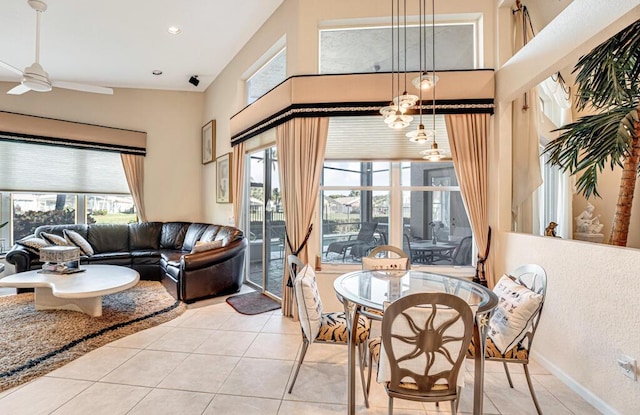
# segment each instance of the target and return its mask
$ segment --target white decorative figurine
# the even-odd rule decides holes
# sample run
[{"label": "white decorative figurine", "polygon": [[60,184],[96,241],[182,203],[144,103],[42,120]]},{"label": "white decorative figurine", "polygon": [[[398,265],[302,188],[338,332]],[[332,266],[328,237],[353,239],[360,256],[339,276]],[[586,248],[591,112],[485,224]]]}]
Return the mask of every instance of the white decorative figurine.
[{"label": "white decorative figurine", "polygon": [[595,234],[599,234],[601,231],[604,225],[600,223],[599,219],[600,215],[593,216],[594,206],[588,202],[585,210],[579,215],[575,218],[576,222],[576,232],[582,233]]}]

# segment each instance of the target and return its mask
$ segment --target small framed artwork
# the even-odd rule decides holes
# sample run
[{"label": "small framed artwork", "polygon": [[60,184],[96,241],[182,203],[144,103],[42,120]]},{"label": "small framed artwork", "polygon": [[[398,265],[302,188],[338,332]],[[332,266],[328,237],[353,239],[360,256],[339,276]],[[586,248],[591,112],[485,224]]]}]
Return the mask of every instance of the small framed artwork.
[{"label": "small framed artwork", "polygon": [[231,189],[232,153],[228,153],[222,156],[221,156],[216,159],[217,169],[217,195],[216,199],[217,203],[232,203]]},{"label": "small framed artwork", "polygon": [[202,129],[202,164],[207,164],[212,162],[215,160],[216,130],[216,121],[212,120],[205,125]]}]

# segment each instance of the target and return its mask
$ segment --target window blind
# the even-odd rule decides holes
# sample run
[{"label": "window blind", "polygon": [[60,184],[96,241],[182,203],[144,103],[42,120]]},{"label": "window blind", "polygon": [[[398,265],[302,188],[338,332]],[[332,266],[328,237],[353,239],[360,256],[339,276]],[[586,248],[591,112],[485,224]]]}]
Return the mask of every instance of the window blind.
[{"label": "window blind", "polygon": [[130,194],[126,180],[119,152],[101,151],[35,144],[12,141],[0,141],[0,191],[21,192],[19,191],[40,192],[89,193],[110,194]]},{"label": "window blind", "polygon": [[[384,122],[382,116],[331,117],[329,126],[325,160],[421,160],[422,156],[419,152],[430,148],[431,142],[420,144],[410,142],[405,133],[418,129],[419,115],[413,115],[413,120],[410,126],[404,129],[396,130],[389,128]],[[447,154],[451,153],[444,119],[444,115],[437,114],[435,124],[437,147]],[[433,130],[433,119],[431,114],[424,115],[422,120],[426,130]]]}]

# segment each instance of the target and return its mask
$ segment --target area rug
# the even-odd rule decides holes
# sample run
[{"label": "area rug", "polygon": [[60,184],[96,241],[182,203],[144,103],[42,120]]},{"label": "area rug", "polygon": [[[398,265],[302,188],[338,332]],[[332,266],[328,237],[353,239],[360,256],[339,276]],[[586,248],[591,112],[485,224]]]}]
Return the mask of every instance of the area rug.
[{"label": "area rug", "polygon": [[251,292],[253,293],[240,294],[226,298],[226,302],[234,308],[238,313],[249,315],[254,315],[278,309],[281,307],[279,303],[266,295],[258,292]]},{"label": "area rug", "polygon": [[169,295],[160,282],[148,281],[140,281],[136,286],[122,292],[103,296],[103,316],[94,318],[84,313],[63,310],[47,311],[35,311],[33,293],[20,294],[0,297],[0,392],[47,373],[75,359],[92,350],[123,337],[170,320],[180,315],[186,310],[186,306]]}]

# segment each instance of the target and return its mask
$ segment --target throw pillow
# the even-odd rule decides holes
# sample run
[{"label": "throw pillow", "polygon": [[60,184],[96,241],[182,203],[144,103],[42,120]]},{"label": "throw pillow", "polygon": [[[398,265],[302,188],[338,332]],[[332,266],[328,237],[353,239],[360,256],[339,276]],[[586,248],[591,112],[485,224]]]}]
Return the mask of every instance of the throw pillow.
[{"label": "throw pillow", "polygon": [[297,275],[294,282],[295,291],[300,322],[304,333],[310,343],[318,336],[320,329],[322,317],[322,303],[319,294],[315,273],[312,267],[307,264]]},{"label": "throw pillow", "polygon": [[78,247],[81,251],[82,255],[89,256],[93,256],[94,252],[93,248],[85,238],[77,232],[69,229],[64,229],[63,232],[65,237],[70,244]]},{"label": "throw pillow", "polygon": [[205,242],[201,241],[197,241],[195,245],[191,251],[192,255],[194,253],[202,252],[219,248],[223,246],[223,240],[219,240],[217,241]]},{"label": "throw pillow", "polygon": [[525,336],[531,320],[542,304],[543,296],[514,281],[509,275],[503,275],[494,288],[494,291],[499,298],[499,302],[492,314],[489,324],[488,335],[494,343],[498,350],[503,354],[519,343]]},{"label": "throw pillow", "polygon": [[50,245],[46,240],[34,236],[30,236],[17,241],[16,240],[16,244],[23,246],[27,251],[36,255],[39,255],[40,248],[45,247]]},{"label": "throw pillow", "polygon": [[69,246],[70,244],[67,240],[67,239],[61,236],[55,234],[42,232],[40,235],[42,239],[46,240],[49,244],[59,246]]},{"label": "throw pillow", "polygon": [[408,258],[380,258],[362,257],[362,265],[363,269],[368,270],[406,270],[408,266]]}]

